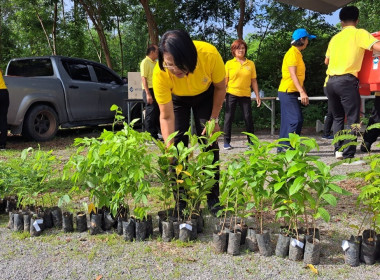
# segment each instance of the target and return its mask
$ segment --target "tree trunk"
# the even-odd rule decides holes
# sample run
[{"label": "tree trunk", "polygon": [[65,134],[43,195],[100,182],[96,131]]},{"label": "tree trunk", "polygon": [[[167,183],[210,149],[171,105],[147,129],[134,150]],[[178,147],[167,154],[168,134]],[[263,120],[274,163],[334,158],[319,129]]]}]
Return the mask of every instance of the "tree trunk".
[{"label": "tree trunk", "polygon": [[96,31],[97,31],[101,46],[102,49],[105,56],[106,62],[108,67],[112,69],[112,65],[110,53],[106,37],[104,31],[104,30],[100,17],[100,12],[101,6],[100,4],[98,9],[93,5],[84,0],[79,0],[79,1],[82,5],[86,11],[89,17],[94,25]]},{"label": "tree trunk", "polygon": [[123,45],[121,33],[120,28],[120,21],[118,16],[116,17],[117,21],[117,28],[119,40],[120,51],[121,59],[121,76],[124,77],[124,60],[123,49]]},{"label": "tree trunk", "polygon": [[97,45],[95,40],[91,32],[91,31],[88,20],[87,21],[87,28],[89,32],[91,39],[91,40],[93,44],[98,57],[100,63],[102,63],[102,60],[101,49],[98,51]]},{"label": "tree trunk", "polygon": [[52,45],[53,55],[55,55],[57,54],[56,45],[56,29],[57,25],[58,11],[58,4],[56,1],[54,4],[54,16],[53,20],[52,35],[53,47]]},{"label": "tree trunk", "polygon": [[46,38],[50,49],[51,49],[52,53],[53,54],[54,54],[54,50],[51,44],[50,39],[47,33],[41,18],[39,15],[38,11],[37,10],[35,11],[38,19],[44,32]]},{"label": "tree trunk", "polygon": [[159,40],[158,39],[158,30],[157,25],[155,21],[154,17],[149,7],[149,0],[139,0],[143,7],[146,15],[147,21],[148,31],[151,43],[152,44],[158,45]]},{"label": "tree trunk", "polygon": [[239,20],[237,28],[237,32],[238,38],[239,39],[243,40],[243,28],[244,24],[245,10],[245,0],[239,0],[240,14]]},{"label": "tree trunk", "polygon": [[65,16],[64,1],[65,0],[61,0],[62,11],[62,15],[63,25],[65,26],[66,25]]}]

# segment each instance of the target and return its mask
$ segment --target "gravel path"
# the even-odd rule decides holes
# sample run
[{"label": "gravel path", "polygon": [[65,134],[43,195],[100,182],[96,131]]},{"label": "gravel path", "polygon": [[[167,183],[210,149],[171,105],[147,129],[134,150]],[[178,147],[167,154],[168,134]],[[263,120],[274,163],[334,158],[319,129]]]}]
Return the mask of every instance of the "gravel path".
[{"label": "gravel path", "polygon": [[[357,223],[361,215],[354,208],[355,196],[341,200],[335,209],[330,209],[332,213],[331,222],[327,224],[323,222],[318,223],[321,233],[322,251],[321,264],[316,266],[319,274],[315,274],[301,262],[296,262],[276,257],[262,257],[257,252],[253,253],[243,247],[239,256],[231,256],[226,254],[218,255],[213,252],[211,244],[213,225],[218,221],[209,215],[205,216],[206,226],[205,231],[196,242],[185,244],[177,241],[169,243],[164,243],[158,238],[157,220],[155,220],[155,237],[150,241],[128,243],[115,233],[111,232],[91,237],[88,233],[78,233],[66,234],[57,230],[47,230],[39,237],[30,238],[20,233],[15,233],[6,228],[8,216],[0,214],[0,279],[126,279],[289,279],[380,279],[380,267],[378,263],[371,266],[363,264],[356,268],[352,268],[345,265],[340,242],[354,232],[349,225],[353,223]],[[235,135],[231,143],[234,149],[229,151],[220,150],[222,160],[234,154],[241,153],[245,148],[246,138],[240,135]],[[333,155],[330,143],[317,136],[317,140],[320,145],[321,151],[317,153],[323,161],[330,164],[336,161]],[[345,174],[369,166],[340,166],[332,171],[337,174]],[[260,139],[269,140],[277,138],[266,135],[259,135]],[[374,147],[374,152],[379,152],[379,148]],[[272,224],[273,228],[279,225]],[[273,234],[273,240],[277,235]],[[252,224],[252,220],[247,223]]]}]

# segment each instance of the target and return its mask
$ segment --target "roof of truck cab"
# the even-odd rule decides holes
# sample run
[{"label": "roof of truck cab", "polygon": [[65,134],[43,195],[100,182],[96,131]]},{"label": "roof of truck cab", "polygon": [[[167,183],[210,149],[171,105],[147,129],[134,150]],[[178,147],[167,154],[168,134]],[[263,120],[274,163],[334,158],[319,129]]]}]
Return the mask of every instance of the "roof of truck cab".
[{"label": "roof of truck cab", "polygon": [[11,61],[20,60],[35,59],[39,59],[56,58],[72,60],[77,60],[84,61],[88,63],[93,63],[102,65],[106,66],[106,65],[99,62],[94,61],[82,58],[72,57],[57,55],[51,55],[47,56],[43,56],[25,57],[15,58],[11,59]]}]

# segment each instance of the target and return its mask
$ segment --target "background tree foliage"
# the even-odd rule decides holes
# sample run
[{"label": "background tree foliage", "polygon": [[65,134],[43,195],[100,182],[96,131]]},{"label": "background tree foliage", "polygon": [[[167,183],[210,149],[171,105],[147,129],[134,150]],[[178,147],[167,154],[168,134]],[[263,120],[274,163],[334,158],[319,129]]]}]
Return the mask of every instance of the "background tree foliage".
[{"label": "background tree foliage", "polygon": [[[257,68],[259,87],[264,90],[267,96],[276,95],[281,76],[281,66],[283,57],[290,45],[291,32],[297,28],[304,27],[312,34],[317,35],[317,39],[312,41],[303,54],[307,69],[305,85],[309,96],[322,95],[322,88],[325,77],[324,55],[330,38],[339,31],[339,26],[333,26],[325,21],[321,14],[269,0],[195,0],[189,1],[180,0],[0,0],[0,68],[4,69],[11,58],[20,57],[49,55],[53,54],[84,58],[107,64],[123,77],[130,71],[139,71],[139,63],[144,58],[147,45],[157,40],[156,35],[160,36],[167,30],[179,28],[187,30],[195,39],[208,41],[217,47],[225,61],[232,58],[229,45],[237,38],[242,26],[252,25],[255,31],[244,38],[249,46],[247,57],[255,61]],[[379,0],[360,0],[352,3],[361,9],[360,26],[371,32],[380,31],[380,19],[378,15],[380,4]],[[306,121],[315,119],[323,114],[325,104],[318,106],[311,106],[306,109]],[[254,109],[254,113],[262,119],[269,112],[265,109]],[[148,26],[156,28],[155,32],[148,32]],[[260,120],[258,126],[268,126],[265,119],[261,125]]]}]

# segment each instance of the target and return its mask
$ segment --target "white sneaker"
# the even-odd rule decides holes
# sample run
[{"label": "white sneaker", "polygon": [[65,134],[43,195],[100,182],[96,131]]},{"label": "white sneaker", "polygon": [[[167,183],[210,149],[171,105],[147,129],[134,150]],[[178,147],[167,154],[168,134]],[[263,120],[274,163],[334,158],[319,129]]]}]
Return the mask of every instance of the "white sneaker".
[{"label": "white sneaker", "polygon": [[336,159],[341,160],[343,160],[343,152],[336,151],[335,154]]},{"label": "white sneaker", "polygon": [[366,165],[366,162],[362,160],[356,160],[358,161],[354,161],[349,163],[343,163],[343,165],[350,166]]}]

